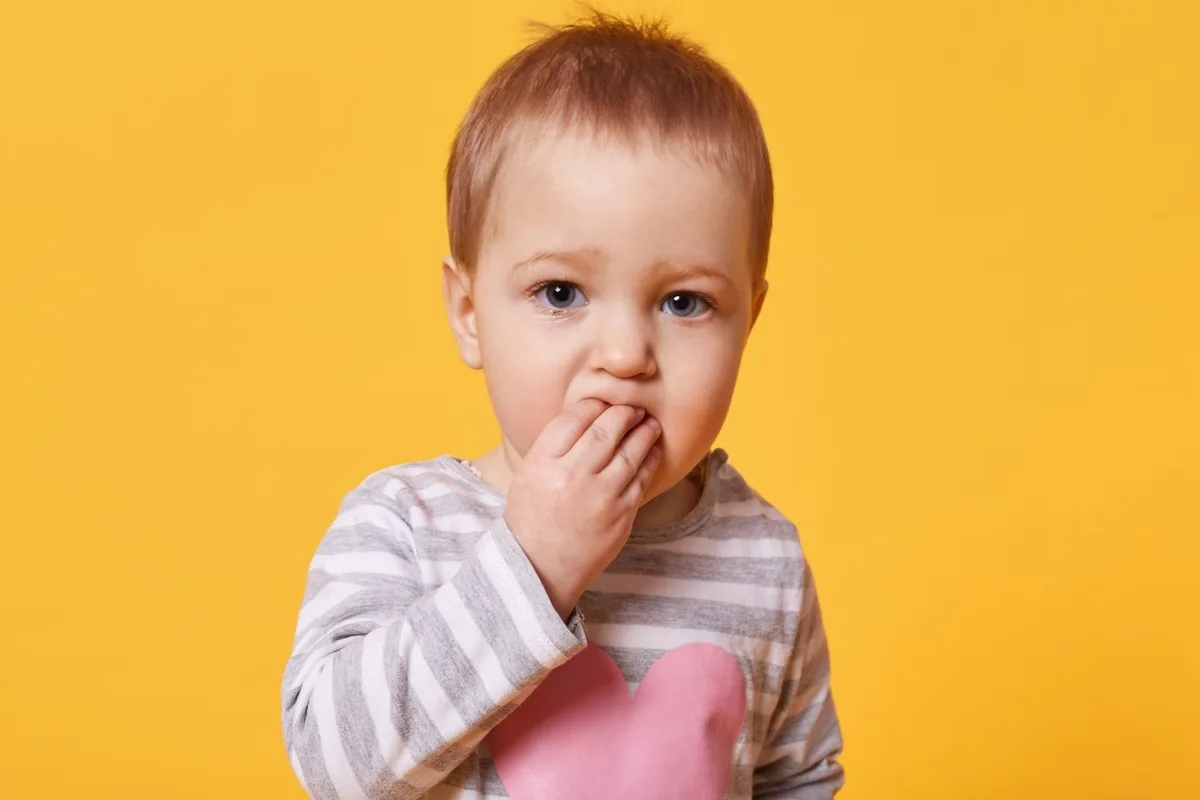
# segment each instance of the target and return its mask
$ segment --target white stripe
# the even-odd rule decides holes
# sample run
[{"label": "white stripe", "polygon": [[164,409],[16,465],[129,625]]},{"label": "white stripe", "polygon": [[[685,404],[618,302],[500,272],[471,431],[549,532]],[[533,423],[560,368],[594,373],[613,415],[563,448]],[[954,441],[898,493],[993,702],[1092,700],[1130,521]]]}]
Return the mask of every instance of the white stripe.
[{"label": "white stripe", "polygon": [[[498,500],[489,495],[482,495],[474,492],[468,487],[455,482],[440,482],[431,485],[426,488],[419,490],[419,497],[423,500],[431,500],[449,496],[458,496],[466,499],[473,503],[477,503],[491,507],[499,506],[504,504],[504,500]],[[390,481],[385,489],[389,496],[394,498],[397,493],[396,489],[403,485],[396,481]],[[399,484],[394,489],[393,484]]]},{"label": "white stripe", "polygon": [[429,586],[440,586],[451,580],[462,569],[462,562],[458,560],[435,560],[422,558],[416,560],[423,583]]},{"label": "white stripe", "polygon": [[408,651],[408,673],[409,685],[420,701],[429,718],[445,741],[452,741],[457,739],[464,733],[467,726],[431,669],[421,650],[419,642],[414,641]]},{"label": "white stripe", "polygon": [[707,630],[613,623],[588,623],[589,639],[604,646],[654,650],[670,650],[692,643],[709,643],[755,661],[765,662],[781,668],[788,667],[790,649],[780,643],[748,637],[741,637]]},{"label": "white stripe", "polygon": [[535,609],[516,578],[511,573],[493,537],[489,535],[481,539],[479,556],[485,572],[499,595],[505,608],[529,651],[539,663],[549,666],[561,660],[561,655],[542,628]]},{"label": "white stripe", "polygon": [[[404,780],[413,785],[419,786],[423,785],[430,786],[438,784],[442,781],[449,770],[440,771],[427,766],[414,755],[408,745],[405,745],[405,751],[398,756],[397,762],[404,767]],[[406,625],[401,631],[399,648],[404,655],[407,664],[409,662],[411,649],[414,645],[412,632],[410,627]],[[438,747],[442,743],[430,743]],[[405,639],[409,640],[408,644],[403,643]]]},{"label": "white stripe", "polygon": [[[363,696],[374,727],[377,745],[384,760],[392,766],[395,777],[400,778],[408,764],[408,754],[391,719],[392,701],[391,692],[386,679],[384,643],[386,636],[386,630],[377,630],[363,639],[361,658]],[[408,627],[406,622],[403,627]]]},{"label": "white stripe", "polygon": [[396,554],[383,551],[359,551],[337,554],[319,554],[314,557],[310,565],[310,570],[318,570],[333,575],[351,573],[364,573],[400,576],[404,574],[404,561]]},{"label": "white stripe", "polygon": [[486,522],[474,513],[462,513],[431,515],[423,513],[424,520],[422,524],[418,525],[414,517],[414,529],[422,527],[431,527],[443,532],[469,534],[480,534],[486,530]]},{"label": "white stripe", "polygon": [[396,478],[389,478],[381,489],[381,493],[389,499],[393,501],[397,501],[400,492],[407,489],[407,485],[402,481]]},{"label": "white stripe", "polygon": [[402,518],[394,511],[375,503],[366,503],[359,506],[353,507],[339,514],[334,520],[331,526],[331,530],[341,527],[350,527],[365,524],[390,532],[404,530],[406,526]]},{"label": "white stripe", "polygon": [[728,501],[717,503],[713,510],[713,517],[749,517],[762,516],[775,521],[788,521],[783,515],[771,505],[759,499],[751,499],[740,501]]},{"label": "white stripe", "polygon": [[291,765],[296,776],[306,794],[312,795],[300,764],[296,749],[293,747],[290,757]]},{"label": "white stripe", "polygon": [[515,687],[507,680],[499,658],[470,613],[455,585],[449,582],[435,593],[435,605],[450,629],[454,638],[478,673],[491,701],[495,704],[503,704],[516,693]]},{"label": "white stripe", "polygon": [[[315,639],[323,636],[333,640],[341,629],[352,626],[360,626],[364,623],[372,623],[374,627],[383,627],[391,623],[395,618],[394,612],[390,609],[376,609],[375,613],[365,613],[340,622],[326,629],[314,626],[304,634],[294,648],[294,652],[303,652]],[[334,645],[334,649],[339,649],[347,644],[345,640]]]},{"label": "white stripe", "polygon": [[415,489],[422,500],[435,500],[439,498],[447,497],[452,494],[456,494],[462,497],[468,493],[463,491],[463,487],[459,486],[454,483],[440,481],[422,489]]},{"label": "white stripe", "polygon": [[757,608],[798,612],[800,608],[801,593],[794,589],[782,590],[778,587],[741,584],[693,579],[681,579],[605,573],[593,584],[593,589],[603,592],[647,596],[658,596],[721,602]]},{"label": "white stripe", "polygon": [[[395,777],[415,785],[431,785],[439,781],[443,775],[420,764],[400,737],[392,720],[391,713],[394,703],[386,675],[385,646],[386,634],[381,629],[364,638],[362,656],[362,676],[364,697],[374,728],[379,751],[384,761],[388,763]],[[412,641],[411,628],[406,622],[401,628],[397,649],[403,662],[409,657],[406,651]]]},{"label": "white stripe", "polygon": [[422,507],[418,506],[413,506],[408,509],[409,523],[413,530],[430,527],[430,517]]},{"label": "white stripe", "polygon": [[[462,487],[453,483],[445,482],[439,482],[422,489],[418,490],[419,497],[424,500],[436,499],[442,497],[454,495],[463,496],[469,496]],[[396,480],[388,483],[388,489],[390,489],[393,483],[398,483]]]},{"label": "white stripe", "polygon": [[320,629],[310,627],[296,643],[293,649],[294,652],[302,652],[308,648],[316,639],[320,637],[321,633]]},{"label": "white stripe", "polygon": [[334,669],[333,664],[329,662],[318,676],[318,688],[314,693],[313,712],[316,718],[324,764],[340,800],[368,800],[356,779],[341,742],[337,721],[332,677]]},{"label": "white stripe", "polygon": [[429,461],[423,462],[412,462],[394,466],[380,471],[391,475],[393,480],[406,481],[433,475],[443,478],[447,477],[445,471]]},{"label": "white stripe", "polygon": [[[472,496],[465,488],[450,480],[443,470],[436,469],[405,469],[401,476],[389,478],[380,491],[385,496],[399,504],[407,506],[414,500],[433,499],[449,495]],[[423,488],[414,487],[413,481],[434,476],[435,481]]]},{"label": "white stripe", "polygon": [[364,588],[360,585],[338,581],[334,581],[323,587],[300,611],[297,629],[298,633],[305,631],[317,619]]},{"label": "white stripe", "polygon": [[[315,683],[315,676],[311,681],[309,677],[318,666],[321,660],[345,646],[344,642],[328,643],[309,653],[288,690],[300,692],[293,707],[297,715],[303,712],[306,708]],[[296,653],[303,652],[302,648],[297,648]]]},{"label": "white stripe", "polygon": [[713,539],[694,535],[675,541],[647,546],[653,549],[679,553],[720,557],[739,557],[772,559],[801,557],[801,550],[798,539]]}]

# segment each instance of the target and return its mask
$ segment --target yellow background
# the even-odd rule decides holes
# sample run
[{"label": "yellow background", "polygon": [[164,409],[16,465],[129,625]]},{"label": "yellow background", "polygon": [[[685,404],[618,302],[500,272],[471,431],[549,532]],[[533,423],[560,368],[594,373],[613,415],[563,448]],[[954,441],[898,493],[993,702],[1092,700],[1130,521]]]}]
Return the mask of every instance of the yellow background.
[{"label": "yellow background", "polygon": [[[1197,14],[1187,2],[656,2],[605,6],[664,13],[735,70],[759,105],[773,150],[779,197],[767,309],[753,340],[723,444],[749,478],[799,524],[826,604],[852,800],[1200,797],[1200,473],[1200,227]],[[562,20],[564,2],[316,3],[10,2],[0,4],[0,482],[4,569],[0,584],[0,798],[300,798],[281,744],[278,691],[310,556],[343,494],[369,472],[395,462],[484,450],[495,436],[481,379],[457,363],[439,299],[443,165],[455,124],[487,72],[525,40],[525,19]]]}]

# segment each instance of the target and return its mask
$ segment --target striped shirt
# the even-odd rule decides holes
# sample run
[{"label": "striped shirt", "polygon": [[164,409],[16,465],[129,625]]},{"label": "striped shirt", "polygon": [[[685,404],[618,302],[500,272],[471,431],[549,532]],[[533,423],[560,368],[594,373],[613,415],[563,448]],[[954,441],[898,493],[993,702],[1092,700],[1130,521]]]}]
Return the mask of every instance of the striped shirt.
[{"label": "striped shirt", "polygon": [[698,504],[684,519],[666,525],[636,526],[623,551],[582,598],[566,624],[558,616],[533,568],[503,520],[505,496],[485,482],[466,464],[449,456],[383,469],[350,492],[312,559],[290,659],[282,682],[283,730],[292,767],[310,796],[319,800],[509,798],[489,751],[487,735],[553,671],[594,643],[611,657],[632,692],[662,655],[692,642],[718,645],[738,662],[746,687],[745,721],[734,745],[725,799],[771,798],[830,799],[842,786],[841,735],[830,688],[830,660],[817,597],[794,525],[749,487],[720,450],[713,451]]}]

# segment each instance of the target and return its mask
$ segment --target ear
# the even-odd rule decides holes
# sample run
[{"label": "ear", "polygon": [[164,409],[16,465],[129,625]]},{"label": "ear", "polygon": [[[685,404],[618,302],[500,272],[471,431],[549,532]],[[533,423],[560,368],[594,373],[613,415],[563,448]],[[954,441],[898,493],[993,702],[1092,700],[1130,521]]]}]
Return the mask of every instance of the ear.
[{"label": "ear", "polygon": [[766,297],[769,285],[765,278],[759,280],[758,284],[755,290],[755,295],[753,301],[753,307],[750,325],[751,330],[752,330],[762,310]]},{"label": "ear", "polygon": [[450,324],[461,358],[466,365],[473,369],[480,369],[482,365],[476,321],[475,308],[471,293],[472,289],[471,280],[455,262],[452,256],[448,255],[443,260],[443,297]]}]

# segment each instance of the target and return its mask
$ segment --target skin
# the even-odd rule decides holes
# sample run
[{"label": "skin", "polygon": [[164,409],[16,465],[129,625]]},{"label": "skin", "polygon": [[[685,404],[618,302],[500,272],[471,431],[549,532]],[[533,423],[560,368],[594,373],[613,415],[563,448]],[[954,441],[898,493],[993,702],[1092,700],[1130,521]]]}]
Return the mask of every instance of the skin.
[{"label": "skin", "polygon": [[582,593],[619,552],[634,525],[677,521],[695,505],[699,489],[685,478],[709,452],[727,415],[743,352],[766,295],[766,285],[748,260],[749,208],[743,187],[716,167],[655,142],[617,143],[578,132],[542,137],[509,156],[495,186],[488,223],[474,270],[469,273],[448,256],[443,263],[444,300],[460,354],[467,366],[482,369],[501,431],[501,445],[474,461],[487,481],[507,493],[506,519],[564,618]]}]

